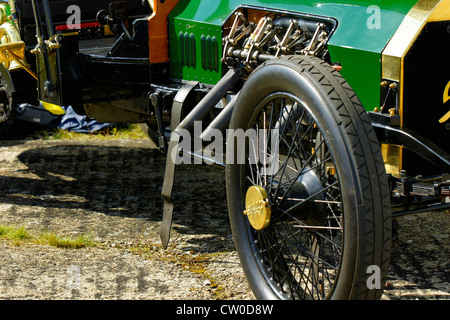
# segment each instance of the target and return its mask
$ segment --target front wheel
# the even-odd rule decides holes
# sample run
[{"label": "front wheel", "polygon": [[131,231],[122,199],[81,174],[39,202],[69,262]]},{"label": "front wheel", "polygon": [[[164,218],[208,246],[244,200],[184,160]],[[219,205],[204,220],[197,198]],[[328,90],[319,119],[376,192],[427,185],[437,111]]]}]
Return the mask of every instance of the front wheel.
[{"label": "front wheel", "polygon": [[[267,62],[257,69],[245,83],[233,113],[227,144],[227,163],[226,172],[228,207],[235,245],[248,281],[257,299],[380,299],[389,267],[391,234],[391,215],[387,179],[378,142],[366,113],[355,94],[338,72],[319,59],[308,57],[285,57]],[[245,137],[239,142],[239,133]]]}]

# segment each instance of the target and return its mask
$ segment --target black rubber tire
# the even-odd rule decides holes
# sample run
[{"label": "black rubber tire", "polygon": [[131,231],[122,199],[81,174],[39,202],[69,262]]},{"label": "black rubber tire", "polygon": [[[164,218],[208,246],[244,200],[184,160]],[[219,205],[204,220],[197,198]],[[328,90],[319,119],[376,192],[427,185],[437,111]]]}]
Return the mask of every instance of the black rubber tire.
[{"label": "black rubber tire", "polygon": [[[366,112],[352,89],[339,73],[322,60],[311,57],[290,56],[268,61],[254,71],[244,85],[232,116],[230,129],[251,129],[264,106],[261,102],[276,94],[295,97],[314,121],[324,140],[333,161],[340,191],[339,197],[342,209],[341,225],[341,249],[339,258],[327,289],[323,289],[323,281],[321,292],[307,293],[308,288],[299,289],[301,280],[295,279],[295,266],[283,271],[284,278],[276,275],[291,260],[300,265],[301,250],[295,251],[287,241],[270,243],[270,247],[277,247],[276,259],[266,256],[275,253],[262,245],[262,232],[269,234],[278,227],[274,221],[263,231],[254,231],[244,213],[245,207],[245,197],[248,186],[248,164],[237,164],[237,146],[229,140],[227,146],[226,182],[228,207],[231,226],[236,247],[244,272],[256,298],[263,299],[381,299],[389,267],[391,247],[391,212],[387,178],[379,144]],[[370,266],[377,266],[380,271],[380,289],[368,287],[367,282],[370,274]],[[311,230],[306,230],[319,240],[319,233]],[[290,287],[283,283],[287,278],[292,278]],[[274,208],[273,220],[277,220],[278,209]],[[297,115],[295,121],[301,122]],[[292,283],[297,285],[293,290]],[[289,251],[289,256],[283,253]]]}]

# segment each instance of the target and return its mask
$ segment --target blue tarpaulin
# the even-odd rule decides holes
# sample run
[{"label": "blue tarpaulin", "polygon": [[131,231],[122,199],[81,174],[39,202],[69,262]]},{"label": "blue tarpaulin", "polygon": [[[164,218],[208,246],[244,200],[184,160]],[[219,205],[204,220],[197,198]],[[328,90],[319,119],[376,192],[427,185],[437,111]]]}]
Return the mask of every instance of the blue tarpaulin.
[{"label": "blue tarpaulin", "polygon": [[43,106],[39,105],[36,106],[28,104],[20,104],[17,108],[17,113],[15,119],[31,123],[53,128],[58,126],[61,118],[60,116],[56,116],[47,111]]},{"label": "blue tarpaulin", "polygon": [[49,127],[56,128],[73,132],[84,133],[91,133],[115,126],[114,124],[108,123],[100,123],[83,115],[78,115],[71,106],[67,107],[63,107],[65,114],[60,116],[53,115],[42,106],[36,106],[25,104],[18,106],[16,119],[20,120]]},{"label": "blue tarpaulin", "polygon": [[106,128],[113,127],[115,124],[107,123],[100,123],[93,119],[90,119],[85,116],[78,115],[71,106],[64,108],[66,112],[61,118],[58,128],[64,130],[75,132],[84,133],[90,133],[102,130]]}]

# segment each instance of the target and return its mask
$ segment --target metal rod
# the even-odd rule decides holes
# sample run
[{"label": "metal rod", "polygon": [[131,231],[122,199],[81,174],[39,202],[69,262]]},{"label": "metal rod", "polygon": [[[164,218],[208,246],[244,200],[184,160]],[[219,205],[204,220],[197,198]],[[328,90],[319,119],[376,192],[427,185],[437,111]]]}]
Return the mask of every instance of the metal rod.
[{"label": "metal rod", "polygon": [[[252,58],[252,59],[257,60],[263,62],[277,58],[276,57],[276,56],[268,54],[262,54],[258,52],[254,52]],[[249,56],[249,51],[245,50],[234,50],[229,54],[234,57],[239,58],[247,59]]]},{"label": "metal rod", "polygon": [[50,38],[52,38],[54,35],[53,24],[50,6],[48,0],[42,0],[42,4],[43,4],[45,18],[47,26],[48,36]]},{"label": "metal rod", "polygon": [[31,0],[35,20],[36,24],[36,34],[38,43],[38,47],[37,54],[42,54],[44,63],[46,78],[48,79],[44,83],[44,95],[50,96],[50,97],[54,96],[54,90],[53,85],[51,81],[51,76],[50,65],[48,59],[48,54],[46,45],[44,39],[43,30],[40,11],[39,6],[36,0]]},{"label": "metal rod", "polygon": [[39,43],[40,44],[44,45],[43,37],[42,26],[39,8],[37,2],[37,0],[32,0],[31,2],[35,20],[36,24],[36,27],[37,39]]},{"label": "metal rod", "polygon": [[432,211],[436,211],[441,210],[450,209],[450,203],[446,203],[446,204],[435,205],[431,205],[415,209],[393,212],[392,215],[393,218],[414,214],[424,213]]},{"label": "metal rod", "polygon": [[19,64],[20,64],[22,68],[26,71],[36,80],[38,80],[36,73],[35,73],[29,68],[24,64],[20,60],[13,52],[8,49],[4,50]]},{"label": "metal rod", "polygon": [[177,127],[175,130],[185,129],[189,130],[193,125],[195,121],[202,121],[208,114],[211,109],[217,105],[217,104],[228,92],[241,78],[242,73],[242,69],[238,68],[233,68],[235,69],[230,69],[227,73],[196,106],[184,119]]},{"label": "metal rod", "polygon": [[205,162],[205,163],[209,163],[220,166],[220,167],[224,167],[227,165],[223,162],[220,162],[213,158],[208,157],[203,155],[204,154],[198,154],[194,152],[180,148],[178,150],[181,154],[185,153],[193,158],[199,159]]},{"label": "metal rod", "polygon": [[228,126],[230,122],[232,114],[238,98],[239,96],[239,92],[224,108],[204,131],[200,136],[202,140],[209,136],[211,134],[212,130],[217,130],[224,131]]},{"label": "metal rod", "polygon": [[398,145],[407,148],[434,164],[447,173],[450,168],[450,161],[448,156],[445,151],[444,151],[425,138],[420,136],[416,133],[411,131],[406,128],[397,128],[372,122],[372,126],[375,130],[379,141],[383,143]]}]

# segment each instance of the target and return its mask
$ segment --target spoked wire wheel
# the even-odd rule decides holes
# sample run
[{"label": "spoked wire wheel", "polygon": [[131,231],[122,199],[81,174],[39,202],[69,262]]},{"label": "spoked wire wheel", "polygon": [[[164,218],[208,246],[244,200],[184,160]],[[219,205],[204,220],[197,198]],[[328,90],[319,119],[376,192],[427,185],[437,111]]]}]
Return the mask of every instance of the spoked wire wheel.
[{"label": "spoked wire wheel", "polygon": [[[297,298],[324,298],[330,290],[339,271],[339,264],[342,252],[342,205],[340,188],[330,151],[316,122],[298,99],[286,93],[276,93],[268,97],[259,107],[263,106],[254,122],[256,131],[260,133],[260,128],[272,127],[267,141],[249,141],[250,150],[267,151],[266,157],[271,161],[249,161],[245,174],[247,182],[243,190],[252,190],[256,185],[266,189],[271,221],[268,227],[254,232],[254,246],[260,256],[261,268],[265,270],[269,282]],[[259,217],[249,217],[250,226],[255,227],[253,220]],[[279,141],[275,143],[273,138],[279,135]],[[246,206],[252,204],[250,199]],[[273,146],[279,150],[271,150]]]},{"label": "spoked wire wheel", "polygon": [[[245,143],[234,137],[228,140],[227,154],[236,155],[227,162],[227,190],[230,219],[236,246],[244,271],[256,297],[262,299],[379,299],[387,272],[390,253],[390,215],[387,183],[379,146],[359,102],[343,79],[318,59],[290,57],[268,62],[255,71],[243,88],[232,118],[230,129],[245,131]],[[379,289],[369,288],[367,284],[369,266],[378,266],[381,272]]]}]

